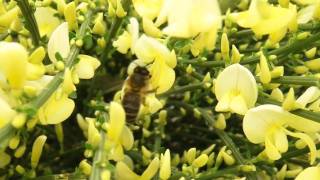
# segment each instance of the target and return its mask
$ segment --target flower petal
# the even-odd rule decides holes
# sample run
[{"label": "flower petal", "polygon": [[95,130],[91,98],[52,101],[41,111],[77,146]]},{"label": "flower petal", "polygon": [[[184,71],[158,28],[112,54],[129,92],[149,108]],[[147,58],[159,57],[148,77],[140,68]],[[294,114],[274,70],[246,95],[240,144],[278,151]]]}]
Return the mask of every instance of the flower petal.
[{"label": "flower petal", "polygon": [[320,169],[317,165],[317,167],[309,167],[305,169],[300,173],[299,174],[295,179],[296,180],[316,180],[320,179]]},{"label": "flower petal", "polygon": [[60,123],[68,118],[72,113],[75,106],[75,104],[73,100],[68,98],[66,95],[64,95],[58,99],[57,97],[56,99],[56,94],[53,94],[47,102],[40,108],[43,108],[43,112],[45,119],[42,118],[44,117],[39,116],[40,122],[43,124],[56,124]]},{"label": "flower petal", "polygon": [[0,98],[0,130],[3,127],[15,117],[16,113],[4,99]]},{"label": "flower petal", "polygon": [[280,107],[275,105],[271,105],[267,104],[268,105],[263,105],[250,109],[245,115],[243,121],[243,130],[245,134],[249,141],[256,144],[261,143],[265,141],[266,134],[269,129],[276,124],[276,125],[281,126],[287,122],[287,119],[283,118],[286,116],[284,115],[285,111]]},{"label": "flower petal", "polygon": [[117,162],[115,171],[116,177],[116,179],[123,180],[138,180],[139,178],[139,176],[132,171],[125,163],[120,161],[121,162]]},{"label": "flower petal", "polygon": [[94,71],[99,67],[101,63],[100,62],[97,58],[91,57],[93,56],[83,55],[82,54],[78,56],[80,60],[79,61],[75,68],[76,72],[78,75],[80,79],[91,79],[94,75]]},{"label": "flower petal", "polygon": [[21,88],[26,80],[27,72],[27,67],[28,55],[26,50],[23,46],[19,44],[14,42],[10,43],[6,42],[0,42],[0,73],[3,73],[9,84],[12,88]]},{"label": "flower petal", "polygon": [[49,38],[53,31],[60,23],[59,17],[58,19],[55,15],[57,13],[59,13],[56,10],[50,7],[37,7],[35,12],[34,15],[39,28],[40,34],[41,37],[45,35],[47,35]]},{"label": "flower petal", "polygon": [[57,61],[56,57],[56,53],[58,53],[60,54],[62,58],[66,58],[68,55],[70,51],[69,37],[68,24],[69,23],[65,22],[61,24],[53,31],[48,43],[48,55],[50,59],[52,62],[56,62]]},{"label": "flower petal", "polygon": [[255,80],[253,76],[250,71],[246,68],[239,64],[233,64],[224,69],[218,76],[215,83],[215,94],[218,100],[220,101],[223,96],[227,93],[229,93],[232,91],[239,91],[239,92],[244,99],[248,108],[249,108],[253,107],[257,99],[258,95],[257,85]]},{"label": "flower petal", "polygon": [[119,103],[116,102],[112,102],[110,103],[109,116],[110,117],[109,122],[108,135],[109,139],[113,141],[113,142],[117,142],[119,139],[124,127],[125,123],[125,112],[123,108]]}]

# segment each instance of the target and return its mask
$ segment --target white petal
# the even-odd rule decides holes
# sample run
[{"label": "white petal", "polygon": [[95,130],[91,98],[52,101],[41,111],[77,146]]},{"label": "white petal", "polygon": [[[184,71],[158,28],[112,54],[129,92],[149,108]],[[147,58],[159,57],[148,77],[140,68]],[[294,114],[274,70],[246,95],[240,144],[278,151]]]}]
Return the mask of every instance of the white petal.
[{"label": "white petal", "polygon": [[52,62],[56,62],[57,61],[56,56],[57,51],[61,56],[62,58],[66,58],[68,55],[70,51],[69,37],[68,24],[67,22],[64,22],[56,28],[50,37],[48,44],[48,55],[50,59]]},{"label": "white petal", "polygon": [[266,135],[267,131],[275,125],[281,126],[287,122],[285,118],[285,112],[281,107],[274,105],[263,105],[256,107],[249,110],[245,115],[243,121],[243,130],[246,136],[250,142],[258,144],[264,142],[265,140]]}]

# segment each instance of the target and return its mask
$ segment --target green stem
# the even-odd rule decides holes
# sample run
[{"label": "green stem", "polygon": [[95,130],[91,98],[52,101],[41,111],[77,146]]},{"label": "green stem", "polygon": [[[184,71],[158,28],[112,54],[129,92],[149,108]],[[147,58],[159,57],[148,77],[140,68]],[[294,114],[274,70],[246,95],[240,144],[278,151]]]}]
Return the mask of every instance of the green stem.
[{"label": "green stem", "polygon": [[195,90],[196,89],[200,89],[204,87],[202,86],[206,83],[201,82],[199,83],[195,83],[183,86],[178,87],[174,89],[172,89],[158,96],[158,97],[162,98],[163,97],[167,97],[173,94],[183,93],[187,91]]},{"label": "green stem", "polygon": [[15,131],[15,130],[11,125],[9,122],[8,124],[1,128],[0,129],[0,151],[4,151],[7,146],[9,139],[14,135]]},{"label": "green stem", "polygon": [[[306,148],[290,151],[289,151],[283,154],[282,155],[280,160],[284,160],[289,159],[294,157],[298,157],[305,154],[310,152],[310,149],[308,147],[304,147]],[[320,147],[320,143],[316,144],[316,149],[319,149]]]},{"label": "green stem", "polygon": [[106,160],[106,156],[105,145],[105,134],[106,134],[102,129],[100,132],[100,136],[101,138],[100,143],[98,148],[95,152],[94,156],[92,169],[90,177],[90,180],[99,180],[101,179],[101,175],[103,167],[100,165]]},{"label": "green stem", "polygon": [[[232,152],[232,153],[239,165],[243,165],[250,164],[247,160],[245,160],[236,146],[233,141],[225,131],[218,129],[215,128],[214,131],[219,137],[226,145]],[[205,110],[201,108],[199,108],[200,112],[201,112],[204,119],[211,124],[214,120],[213,116],[212,116]],[[256,175],[253,173],[248,173],[247,176],[247,178],[252,180],[257,179]]]},{"label": "green stem", "polygon": [[[295,76],[282,76],[271,80],[271,83],[288,84],[294,85],[311,86],[319,86],[319,79],[315,77],[311,77]],[[255,78],[257,82],[261,82],[259,77],[255,77]]]},{"label": "green stem", "polygon": [[234,167],[228,168],[221,170],[217,170],[214,168],[208,170],[204,173],[200,174],[200,176],[195,178],[197,180],[211,180],[211,179],[220,177],[225,176],[229,174],[236,174],[240,172],[241,170],[240,166],[236,166]]},{"label": "green stem", "polygon": [[222,61],[201,61],[196,59],[192,59],[190,60],[179,60],[179,63],[188,64],[194,65],[202,67],[220,67],[225,65],[225,61],[221,60]]},{"label": "green stem", "polygon": [[[121,18],[116,16],[113,21],[109,32],[105,37],[106,45],[103,52],[101,56],[102,62],[105,62],[105,60],[109,54],[110,50],[112,49],[111,47],[113,38],[115,37],[118,31],[122,24],[125,17],[123,17]],[[122,5],[123,5],[123,9],[126,11],[128,10],[130,5],[130,1],[128,0],[123,0]]]},{"label": "green stem", "polygon": [[254,34],[252,30],[250,29],[246,29],[244,30],[238,31],[234,33],[232,33],[228,36],[231,38],[238,38],[250,36]]},{"label": "green stem", "polygon": [[30,5],[28,1],[29,0],[16,0],[17,3],[21,11],[23,16],[25,19],[25,25],[26,29],[30,32],[33,42],[35,46],[39,46],[40,44],[40,35],[37,23],[34,16],[34,10]]},{"label": "green stem", "polygon": [[[313,45],[313,43],[319,40],[320,40],[320,33],[316,33],[316,34],[310,36],[304,39],[294,41],[293,43],[287,44],[287,45],[271,51],[266,54],[267,55],[274,55],[287,54],[303,50],[304,49],[308,48]],[[240,63],[243,64],[251,64],[259,62],[260,57],[256,55],[243,59]]]}]

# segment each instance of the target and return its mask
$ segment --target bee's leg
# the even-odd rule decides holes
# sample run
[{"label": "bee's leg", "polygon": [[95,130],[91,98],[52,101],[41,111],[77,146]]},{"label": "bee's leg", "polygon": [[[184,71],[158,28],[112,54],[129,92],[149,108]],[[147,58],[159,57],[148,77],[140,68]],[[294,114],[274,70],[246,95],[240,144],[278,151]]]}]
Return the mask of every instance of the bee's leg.
[{"label": "bee's leg", "polygon": [[149,90],[147,90],[143,92],[147,94],[151,93],[155,93],[159,87],[154,88]]}]

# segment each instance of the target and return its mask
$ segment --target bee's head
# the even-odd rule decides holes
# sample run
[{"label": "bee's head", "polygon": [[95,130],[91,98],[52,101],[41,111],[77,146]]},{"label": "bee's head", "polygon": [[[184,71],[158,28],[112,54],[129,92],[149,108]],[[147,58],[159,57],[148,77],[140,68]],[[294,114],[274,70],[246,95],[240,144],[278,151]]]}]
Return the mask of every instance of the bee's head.
[{"label": "bee's head", "polygon": [[137,68],[136,66],[133,73],[136,75],[140,75],[146,77],[150,77],[150,74],[146,67],[141,66],[137,66]]},{"label": "bee's head", "polygon": [[131,74],[130,79],[132,84],[131,85],[137,88],[141,88],[145,86],[147,82],[151,77],[150,73],[149,72],[146,67],[138,66],[134,69],[132,76]]}]

